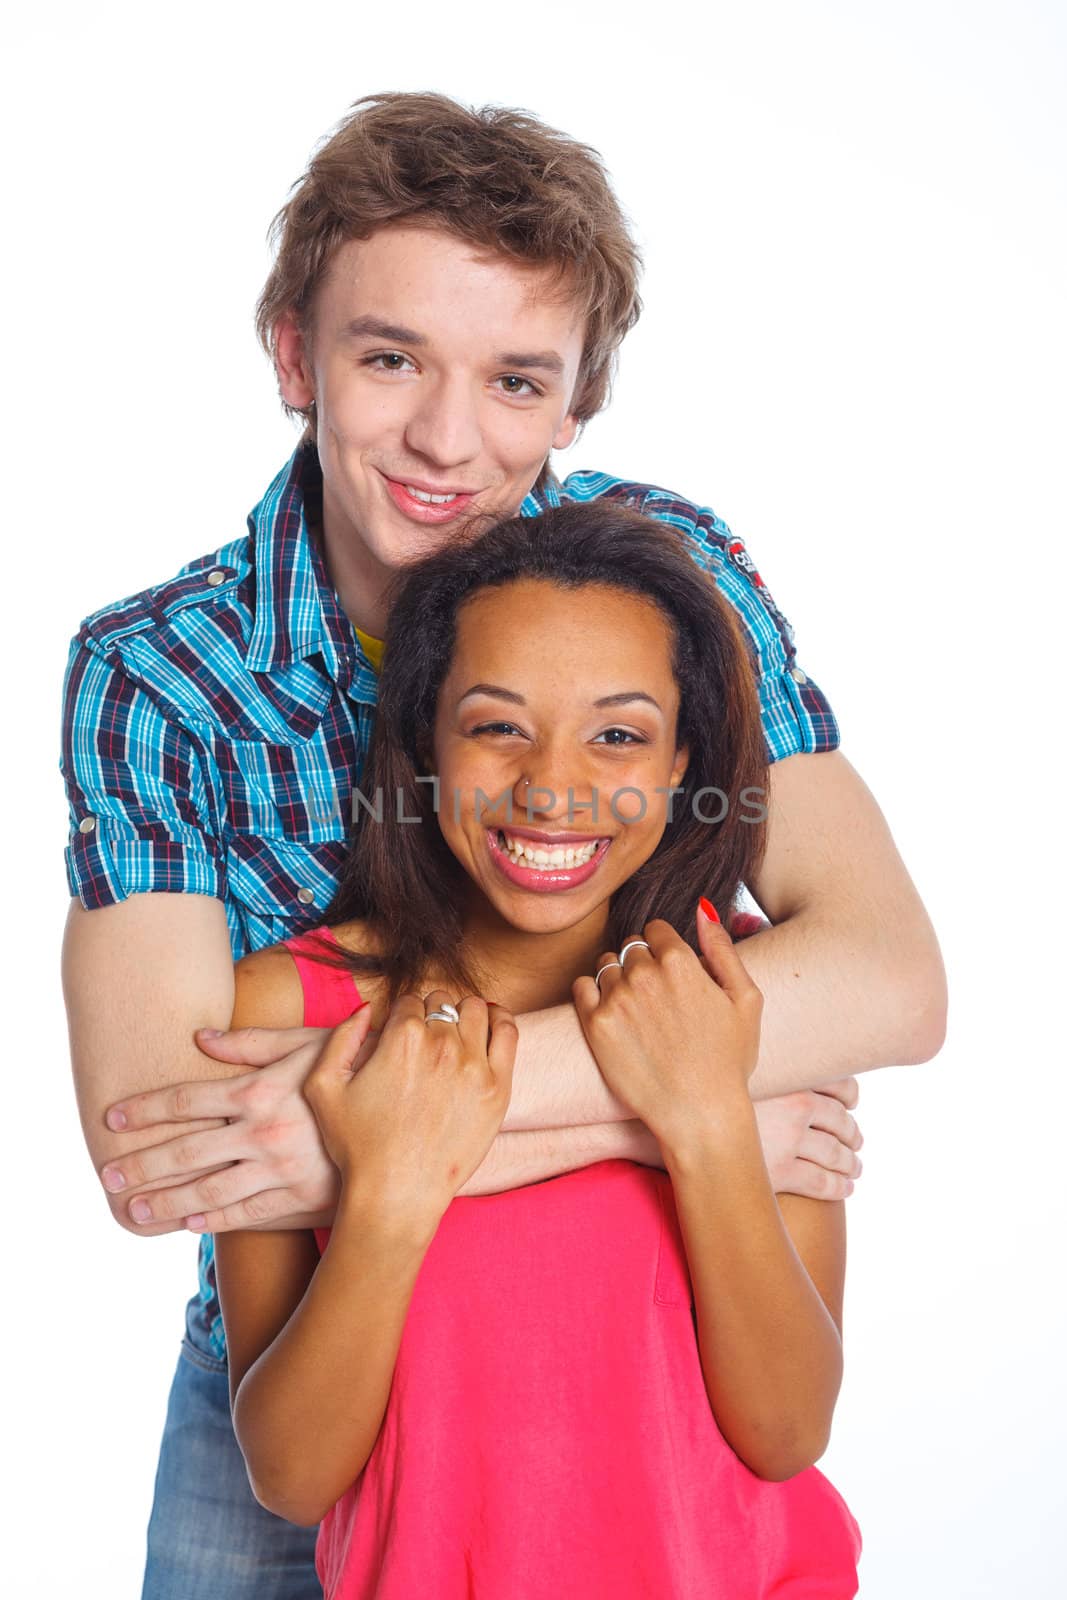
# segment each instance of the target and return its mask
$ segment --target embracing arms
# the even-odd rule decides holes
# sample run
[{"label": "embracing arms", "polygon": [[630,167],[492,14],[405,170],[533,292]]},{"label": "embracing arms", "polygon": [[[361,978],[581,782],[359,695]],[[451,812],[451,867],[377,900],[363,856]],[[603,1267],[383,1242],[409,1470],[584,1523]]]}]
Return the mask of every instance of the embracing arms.
[{"label": "embracing arms", "polygon": [[[765,1008],[759,1060],[748,1087],[754,1100],[785,1094],[888,1065],[918,1063],[938,1053],[944,1038],[946,999],[944,971],[932,926],[872,794],[842,754],[794,755],[771,766],[767,853],[751,892],[774,926],[737,945],[743,962],[764,995]],[[603,1121],[626,1114],[596,1069],[569,1005],[521,1019],[515,1090],[506,1127],[549,1126],[556,1120]]]}]

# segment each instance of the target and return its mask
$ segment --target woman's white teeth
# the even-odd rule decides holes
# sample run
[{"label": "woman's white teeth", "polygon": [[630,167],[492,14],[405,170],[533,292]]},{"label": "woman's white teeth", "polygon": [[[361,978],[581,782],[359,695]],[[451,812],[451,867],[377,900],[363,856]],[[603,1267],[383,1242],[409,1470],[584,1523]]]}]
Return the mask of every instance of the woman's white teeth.
[{"label": "woman's white teeth", "polygon": [[559,868],[582,865],[591,859],[599,847],[599,841],[595,840],[576,846],[548,848],[534,841],[511,839],[501,832],[508,858],[516,865]]},{"label": "woman's white teeth", "polygon": [[425,503],[434,504],[439,504],[451,502],[457,497],[457,493],[443,494],[432,494],[405,484],[406,491],[413,497]]}]

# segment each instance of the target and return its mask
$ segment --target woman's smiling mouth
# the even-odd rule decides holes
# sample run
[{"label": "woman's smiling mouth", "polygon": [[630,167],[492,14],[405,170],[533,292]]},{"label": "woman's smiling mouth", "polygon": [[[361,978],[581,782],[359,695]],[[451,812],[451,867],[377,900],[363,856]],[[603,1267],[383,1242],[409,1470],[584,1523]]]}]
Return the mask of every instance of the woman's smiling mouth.
[{"label": "woman's smiling mouth", "polygon": [[559,835],[559,844],[553,843],[552,836],[492,828],[486,831],[490,857],[498,871],[512,883],[529,890],[547,892],[564,890],[585,882],[595,873],[611,844],[611,838]]}]

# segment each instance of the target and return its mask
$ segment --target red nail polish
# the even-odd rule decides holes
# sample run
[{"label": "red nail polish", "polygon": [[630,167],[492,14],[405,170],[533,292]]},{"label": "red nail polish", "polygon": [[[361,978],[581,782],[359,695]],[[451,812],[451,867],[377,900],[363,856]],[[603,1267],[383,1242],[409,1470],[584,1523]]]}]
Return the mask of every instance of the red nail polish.
[{"label": "red nail polish", "polygon": [[700,909],[709,920],[716,923],[720,923],[720,919],[711,902],[705,897],[701,897],[699,903]]}]

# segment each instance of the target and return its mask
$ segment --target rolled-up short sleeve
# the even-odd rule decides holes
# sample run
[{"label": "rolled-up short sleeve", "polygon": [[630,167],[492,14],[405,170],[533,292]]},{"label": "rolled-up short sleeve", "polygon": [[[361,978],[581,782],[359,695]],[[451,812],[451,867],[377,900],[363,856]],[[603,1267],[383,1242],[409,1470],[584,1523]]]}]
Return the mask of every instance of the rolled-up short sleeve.
[{"label": "rolled-up short sleeve", "polygon": [[84,631],[72,642],[63,689],[61,766],[69,805],[70,830],[65,859],[69,889],[88,910],[116,903],[137,892],[187,892],[223,897],[221,855],[203,761],[189,733],[169,716],[165,707],[127,674],[117,653],[104,651]]}]

